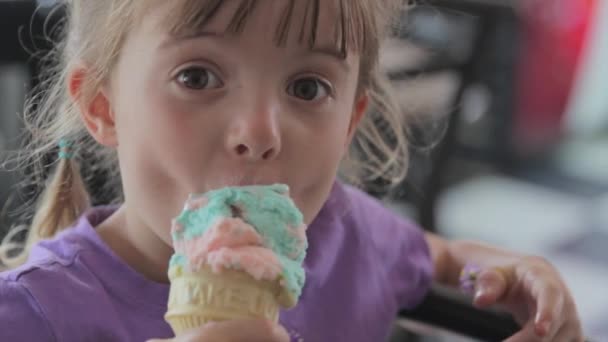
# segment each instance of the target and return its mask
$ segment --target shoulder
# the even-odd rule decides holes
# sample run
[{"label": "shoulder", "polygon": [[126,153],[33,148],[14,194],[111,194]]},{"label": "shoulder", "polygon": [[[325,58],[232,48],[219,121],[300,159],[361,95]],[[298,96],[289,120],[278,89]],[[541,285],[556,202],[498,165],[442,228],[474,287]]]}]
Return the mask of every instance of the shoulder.
[{"label": "shoulder", "polygon": [[28,261],[19,267],[0,273],[0,341],[50,341],[57,340],[59,324],[63,320],[64,312],[79,308],[84,295],[94,297],[99,295],[98,282],[90,264],[97,254],[90,240],[88,220],[84,217],[73,227],[67,229],[55,238],[41,242],[32,247]]},{"label": "shoulder", "polygon": [[57,341],[46,314],[39,302],[26,285],[19,281],[18,272],[6,272],[0,274],[0,340],[5,341]]},{"label": "shoulder", "polygon": [[334,215],[351,226],[360,226],[368,233],[374,232],[374,234],[395,230],[405,233],[422,233],[420,227],[410,219],[405,216],[398,214],[392,209],[388,208],[382,201],[368,194],[361,190],[350,185],[340,183],[336,183],[328,201],[328,206],[332,207]]},{"label": "shoulder", "polygon": [[342,215],[336,214],[344,230],[345,240],[356,241],[360,252],[365,254],[365,258],[372,260],[377,272],[382,272],[386,277],[387,282],[393,287],[401,307],[411,307],[417,304],[429,288],[432,280],[432,259],[424,231],[413,221],[387,207],[379,200],[349,185],[337,184],[332,191],[331,201],[335,201],[332,206],[335,212],[342,212]]},{"label": "shoulder", "polygon": [[[72,321],[77,322],[81,319],[87,319],[84,304],[87,298],[97,298],[104,295],[95,274],[81,259],[80,253],[76,252],[69,257],[63,255],[51,254],[43,258],[32,260],[17,268],[0,274],[0,341],[47,341],[64,340],[66,328],[74,325]],[[10,326],[21,327],[26,327],[31,331],[6,331]],[[17,334],[18,338],[6,339],[4,333]],[[30,334],[36,333],[35,337],[24,338]],[[8,321],[3,318],[7,316],[11,317]]]},{"label": "shoulder", "polygon": [[340,236],[340,240],[356,246],[361,246],[369,257],[381,258],[383,260],[401,258],[417,253],[423,256],[430,255],[424,232],[416,223],[386,206],[383,202],[355,187],[336,182],[327,201],[315,223],[319,225],[324,225]]},{"label": "shoulder", "polygon": [[0,274],[0,341],[54,341],[63,340],[68,330],[80,321],[89,319],[86,303],[87,298],[97,298],[104,296],[103,290],[99,285],[94,273],[79,262],[65,263],[65,259],[58,258],[33,261],[13,270]]},{"label": "shoulder", "polygon": [[0,273],[0,280],[5,287],[14,289],[19,288],[36,300],[37,304],[43,307],[52,299],[67,296],[74,291],[74,287],[86,272],[85,267],[79,260],[80,256],[86,249],[85,243],[74,236],[73,232],[65,233],[54,239],[39,243],[32,248],[28,261],[24,264],[11,270]]}]

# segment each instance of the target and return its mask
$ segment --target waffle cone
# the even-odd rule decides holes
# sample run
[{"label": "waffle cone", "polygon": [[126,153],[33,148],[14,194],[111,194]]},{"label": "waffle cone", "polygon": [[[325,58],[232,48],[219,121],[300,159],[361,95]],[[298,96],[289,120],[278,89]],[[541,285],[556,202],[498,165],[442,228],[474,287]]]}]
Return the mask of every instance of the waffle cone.
[{"label": "waffle cone", "polygon": [[167,313],[165,315],[165,319],[171,326],[176,336],[186,330],[198,327],[208,322],[241,319],[263,318],[274,322],[278,322],[279,304],[281,288],[278,282],[258,281],[244,272],[229,270],[225,270],[220,273],[215,273],[206,267],[194,273],[184,272],[175,272],[170,276],[171,282]]}]

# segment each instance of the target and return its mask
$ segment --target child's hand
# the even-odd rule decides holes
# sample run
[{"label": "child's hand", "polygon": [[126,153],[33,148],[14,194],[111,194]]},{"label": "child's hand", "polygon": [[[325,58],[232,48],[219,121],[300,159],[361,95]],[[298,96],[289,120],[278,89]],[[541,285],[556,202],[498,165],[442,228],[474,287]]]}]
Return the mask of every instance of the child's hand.
[{"label": "child's hand", "polygon": [[190,330],[184,334],[174,338],[165,340],[159,339],[150,340],[147,342],[207,342],[211,341],[216,342],[238,342],[242,341],[263,342],[289,342],[290,339],[285,329],[279,325],[267,321],[255,320],[233,320],[215,323],[209,323],[199,328]]},{"label": "child's hand", "polygon": [[481,307],[486,307],[493,304],[503,305],[515,318],[522,325],[523,329],[505,342],[534,341],[584,341],[581,325],[574,301],[566,285],[555,268],[544,259],[537,257],[524,257],[519,262],[505,267],[493,268],[481,271],[478,276],[475,284],[474,305]]}]

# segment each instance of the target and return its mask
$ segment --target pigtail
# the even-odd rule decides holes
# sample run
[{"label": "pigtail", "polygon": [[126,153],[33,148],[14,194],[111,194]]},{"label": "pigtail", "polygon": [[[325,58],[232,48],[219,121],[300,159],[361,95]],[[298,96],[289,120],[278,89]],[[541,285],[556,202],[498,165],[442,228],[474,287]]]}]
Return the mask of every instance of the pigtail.
[{"label": "pigtail", "polygon": [[[40,201],[32,222],[30,236],[37,240],[51,238],[60,231],[72,225],[75,221],[86,209],[90,207],[90,199],[80,172],[79,166],[75,158],[70,154],[74,152],[68,151],[60,151],[60,157],[57,167],[41,197]],[[63,150],[66,146],[61,146]]]},{"label": "pigtail", "polygon": [[59,158],[55,169],[49,178],[48,184],[41,195],[25,243],[14,242],[16,235],[27,229],[26,227],[16,229],[4,238],[0,250],[0,263],[12,268],[26,262],[32,246],[43,240],[52,238],[61,231],[72,226],[80,215],[90,207],[90,198],[80,171],[78,163],[74,157],[71,142],[61,141],[60,145]]}]

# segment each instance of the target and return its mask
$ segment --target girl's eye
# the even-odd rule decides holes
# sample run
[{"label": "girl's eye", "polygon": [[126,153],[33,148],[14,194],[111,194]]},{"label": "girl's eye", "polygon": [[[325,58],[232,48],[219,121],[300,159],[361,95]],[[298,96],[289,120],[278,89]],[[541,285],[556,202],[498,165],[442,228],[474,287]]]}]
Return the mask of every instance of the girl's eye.
[{"label": "girl's eye", "polygon": [[287,91],[289,95],[293,96],[306,101],[313,101],[325,98],[331,93],[331,87],[325,82],[316,78],[312,77],[307,77],[296,80],[289,85]]},{"label": "girl's eye", "polygon": [[195,90],[209,89],[220,88],[223,84],[215,74],[209,70],[202,67],[191,67],[181,71],[177,76],[177,81],[181,84],[187,88]]}]

